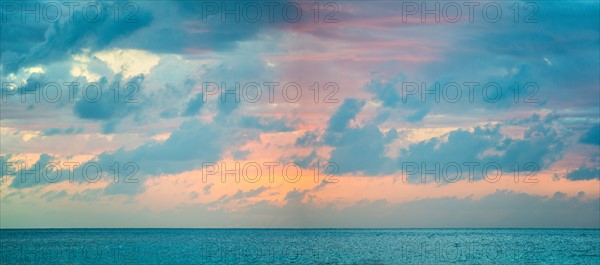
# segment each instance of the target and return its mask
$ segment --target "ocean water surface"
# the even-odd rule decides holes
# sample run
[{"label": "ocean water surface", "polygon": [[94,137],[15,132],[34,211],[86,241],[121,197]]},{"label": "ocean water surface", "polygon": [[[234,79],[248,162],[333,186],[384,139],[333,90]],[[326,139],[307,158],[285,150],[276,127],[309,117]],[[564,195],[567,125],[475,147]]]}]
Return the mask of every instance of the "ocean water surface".
[{"label": "ocean water surface", "polygon": [[3,229],[0,230],[1,264],[600,264],[600,230],[594,229]]}]

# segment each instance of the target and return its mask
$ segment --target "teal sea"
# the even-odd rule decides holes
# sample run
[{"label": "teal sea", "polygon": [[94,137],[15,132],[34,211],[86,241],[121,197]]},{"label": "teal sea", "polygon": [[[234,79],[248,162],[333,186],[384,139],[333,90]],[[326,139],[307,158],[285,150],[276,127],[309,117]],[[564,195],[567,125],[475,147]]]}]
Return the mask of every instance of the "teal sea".
[{"label": "teal sea", "polygon": [[2,229],[0,232],[0,264],[600,264],[600,230],[594,229]]}]

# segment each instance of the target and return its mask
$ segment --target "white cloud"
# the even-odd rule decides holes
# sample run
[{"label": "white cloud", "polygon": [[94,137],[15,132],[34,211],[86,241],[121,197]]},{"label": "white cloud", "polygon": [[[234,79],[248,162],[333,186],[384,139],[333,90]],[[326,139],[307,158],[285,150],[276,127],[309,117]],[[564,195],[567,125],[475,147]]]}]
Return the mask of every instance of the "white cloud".
[{"label": "white cloud", "polygon": [[124,78],[129,78],[141,74],[147,75],[153,67],[157,65],[160,60],[160,57],[156,55],[146,51],[131,49],[112,49],[114,50],[103,51],[95,53],[94,56],[107,63],[108,66],[116,73],[123,73]]}]

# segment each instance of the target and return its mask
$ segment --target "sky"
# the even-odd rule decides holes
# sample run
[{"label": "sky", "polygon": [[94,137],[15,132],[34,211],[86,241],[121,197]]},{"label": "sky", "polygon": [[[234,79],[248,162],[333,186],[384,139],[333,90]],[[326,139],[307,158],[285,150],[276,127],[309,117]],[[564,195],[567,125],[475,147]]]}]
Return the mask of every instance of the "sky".
[{"label": "sky", "polygon": [[93,227],[409,227],[551,227],[600,228],[600,7],[598,1],[494,1],[489,2],[333,1],[116,1],[83,2],[63,1],[0,2],[0,138],[0,228]]}]

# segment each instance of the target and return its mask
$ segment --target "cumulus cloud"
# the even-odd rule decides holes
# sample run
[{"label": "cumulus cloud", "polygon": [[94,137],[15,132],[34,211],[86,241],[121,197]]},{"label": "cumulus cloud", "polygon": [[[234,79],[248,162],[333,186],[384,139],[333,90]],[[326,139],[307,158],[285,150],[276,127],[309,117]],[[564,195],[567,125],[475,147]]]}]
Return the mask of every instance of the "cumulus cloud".
[{"label": "cumulus cloud", "polygon": [[76,101],[73,109],[76,116],[83,119],[100,121],[104,122],[103,133],[110,133],[114,132],[116,124],[122,119],[133,113],[139,112],[144,106],[148,107],[149,103],[142,97],[145,95],[139,92],[143,90],[144,75],[135,76],[128,80],[122,80],[121,75],[117,75],[114,80],[110,81],[103,77],[99,82],[85,84],[82,88],[82,97]]},{"label": "cumulus cloud", "polygon": [[[514,125],[514,121],[478,126],[471,129],[463,129],[455,130],[441,136],[410,144],[405,148],[401,148],[396,159],[386,156],[389,144],[398,137],[397,129],[392,129],[385,135],[375,122],[364,125],[349,126],[349,122],[354,119],[364,106],[364,102],[354,99],[347,99],[332,116],[323,137],[323,143],[334,148],[330,154],[329,160],[339,164],[341,173],[353,172],[374,175],[400,173],[408,169],[404,166],[409,163],[417,165],[416,171],[411,167],[411,175],[416,176],[413,180],[420,179],[421,173],[429,168],[442,168],[447,165],[456,163],[462,166],[466,163],[476,163],[480,165],[493,164],[494,168],[506,173],[517,172],[538,172],[547,168],[562,158],[570,133],[564,126],[557,121],[557,116],[549,115],[545,118],[524,119],[519,124],[525,128],[521,136],[511,136],[501,132],[505,126]],[[480,179],[483,173],[479,172],[470,177]],[[304,143],[306,135],[297,140]],[[471,173],[461,172],[466,176]]]},{"label": "cumulus cloud", "polygon": [[570,172],[566,175],[566,178],[572,180],[583,180],[600,179],[600,168],[596,168],[586,167],[582,166],[582,167]]},{"label": "cumulus cloud", "polygon": [[581,136],[580,141],[582,143],[596,145],[600,145],[600,124],[595,124],[597,125],[592,126],[588,131]]},{"label": "cumulus cloud", "polygon": [[[110,8],[114,8],[113,2],[97,2],[100,11],[98,17],[91,17],[80,9],[75,9],[70,17],[64,17],[56,22],[50,23],[44,19],[36,21],[31,18],[27,24],[35,31],[20,30],[12,32],[12,29],[20,28],[23,14],[9,14],[9,8],[2,8],[2,16],[9,21],[2,25],[3,30],[6,28],[11,29],[11,38],[2,38],[4,47],[0,50],[3,59],[1,63],[5,71],[14,72],[23,67],[42,63],[46,64],[53,61],[66,59],[71,55],[79,53],[82,49],[99,50],[107,47],[114,41],[129,35],[151,23],[153,19],[152,14],[146,10],[137,11],[135,22],[129,23],[119,18],[114,17],[115,12],[111,12]],[[25,3],[22,7],[32,9],[36,3]],[[23,38],[28,41],[22,42]],[[41,35],[43,30],[43,38]]]}]

